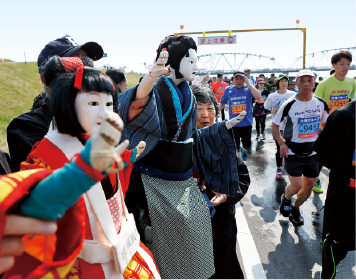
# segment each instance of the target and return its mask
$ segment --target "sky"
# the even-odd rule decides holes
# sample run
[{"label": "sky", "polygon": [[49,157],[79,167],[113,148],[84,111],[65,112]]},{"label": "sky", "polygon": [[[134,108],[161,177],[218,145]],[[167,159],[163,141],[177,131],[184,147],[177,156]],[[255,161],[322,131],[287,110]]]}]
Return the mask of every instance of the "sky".
[{"label": "sky", "polygon": [[[6,58],[19,62],[24,61],[24,51],[27,61],[36,61],[39,54],[48,42],[68,34],[81,44],[91,41],[99,43],[108,56],[95,63],[96,68],[108,63],[116,68],[126,66],[128,71],[145,72],[144,63],[151,64],[156,54],[156,50],[161,40],[168,35],[180,32],[180,25],[184,25],[183,32],[196,32],[226,30],[297,28],[296,20],[300,21],[298,27],[307,29],[306,54],[331,49],[356,47],[356,0],[335,1],[331,0],[269,1],[243,1],[239,0],[219,1],[196,1],[188,0],[175,1],[109,0],[105,1],[81,0],[63,0],[59,1],[39,0],[11,1],[1,0],[0,31],[0,58]],[[298,57],[302,55],[302,31],[274,31],[263,32],[235,33],[238,44],[211,46],[198,46],[198,55],[224,52],[249,53],[274,57],[283,67],[287,67]],[[254,67],[246,62],[244,67]],[[197,36],[191,36],[197,41]],[[324,66],[328,66],[325,61]]]}]

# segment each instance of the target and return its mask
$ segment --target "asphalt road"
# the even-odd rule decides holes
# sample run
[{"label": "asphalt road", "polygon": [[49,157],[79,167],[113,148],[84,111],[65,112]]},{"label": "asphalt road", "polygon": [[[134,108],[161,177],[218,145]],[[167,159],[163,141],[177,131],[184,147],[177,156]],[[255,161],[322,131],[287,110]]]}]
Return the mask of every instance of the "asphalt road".
[{"label": "asphalt road", "polygon": [[[255,140],[256,134],[255,125],[253,129],[251,152],[246,163],[251,177],[251,184],[247,193],[241,202],[243,212],[253,239],[248,246],[256,247],[266,279],[320,279],[322,248],[322,239],[323,207],[326,196],[328,181],[328,169],[323,168],[321,174],[321,180],[324,193],[320,194],[312,193],[308,200],[300,207],[304,220],[304,226],[295,226],[286,218],[279,213],[279,208],[281,197],[289,181],[285,170],[283,180],[275,180],[276,169],[275,156],[276,149],[271,130],[271,115],[267,115],[266,140]],[[336,279],[356,279],[356,253],[352,250],[347,256],[337,267]],[[249,254],[244,256],[240,251],[240,247],[247,244],[238,244],[237,251],[240,260],[243,264],[245,271],[252,269],[247,266],[251,263]]]}]

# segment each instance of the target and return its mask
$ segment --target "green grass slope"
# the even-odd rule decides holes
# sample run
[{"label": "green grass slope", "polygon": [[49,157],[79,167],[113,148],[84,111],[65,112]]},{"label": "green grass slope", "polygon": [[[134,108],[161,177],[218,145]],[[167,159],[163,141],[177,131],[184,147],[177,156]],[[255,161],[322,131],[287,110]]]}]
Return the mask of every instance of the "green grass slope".
[{"label": "green grass slope", "polygon": [[[27,63],[0,63],[0,149],[8,152],[6,132],[6,129],[11,120],[19,115],[29,111],[32,106],[34,98],[43,90],[43,86],[41,82],[37,67],[37,63],[33,62]],[[127,73],[127,77],[129,81],[129,88],[130,88],[138,84],[141,75],[131,73]]]},{"label": "green grass slope", "polygon": [[1,105],[0,114],[0,149],[7,151],[6,129],[11,120],[21,114],[29,111],[32,106],[33,100],[43,89],[43,88],[37,68],[37,63],[33,62],[28,63],[0,63],[0,107]]}]

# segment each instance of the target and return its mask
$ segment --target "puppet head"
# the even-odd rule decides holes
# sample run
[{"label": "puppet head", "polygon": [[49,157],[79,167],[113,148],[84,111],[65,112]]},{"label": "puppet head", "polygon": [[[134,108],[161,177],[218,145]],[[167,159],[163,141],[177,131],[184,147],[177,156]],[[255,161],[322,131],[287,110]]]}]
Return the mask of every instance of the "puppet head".
[{"label": "puppet head", "polygon": [[187,81],[193,81],[197,70],[197,54],[196,56],[197,47],[195,41],[191,37],[185,36],[177,36],[179,37],[172,36],[168,36],[160,45],[157,51],[157,57],[163,48],[167,48],[169,55],[169,57],[166,65],[170,65],[171,70],[177,79],[183,79]]},{"label": "puppet head", "polygon": [[83,58],[62,58],[55,56],[49,60],[45,67],[45,80],[47,85],[52,89],[51,94],[51,108],[58,131],[63,134],[68,134],[72,136],[76,136],[82,133],[91,136],[99,130],[103,116],[105,111],[114,111],[117,106],[117,91],[111,80],[101,71],[85,66],[83,62]]}]

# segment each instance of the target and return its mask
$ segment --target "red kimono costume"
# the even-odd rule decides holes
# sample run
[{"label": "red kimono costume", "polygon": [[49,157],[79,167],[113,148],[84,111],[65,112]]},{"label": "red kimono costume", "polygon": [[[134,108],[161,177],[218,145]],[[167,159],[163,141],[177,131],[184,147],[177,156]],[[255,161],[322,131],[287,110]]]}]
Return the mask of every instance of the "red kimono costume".
[{"label": "red kimono costume", "polygon": [[[129,159],[131,155],[131,151],[126,150],[122,156],[129,165],[119,172],[119,181],[116,174],[110,174],[111,185],[119,188],[111,199],[106,200],[105,195],[100,182],[96,184],[78,200],[76,204],[67,210],[63,218],[57,221],[58,229],[56,236],[51,242],[49,237],[44,238],[53,246],[47,246],[43,251],[52,251],[52,259],[48,259],[48,253],[43,255],[47,256],[47,259],[34,251],[30,241],[26,239],[26,253],[15,259],[15,266],[3,276],[7,277],[30,278],[102,278],[130,279],[151,278],[159,279],[160,276],[151,252],[141,243],[122,274],[115,263],[115,259],[120,252],[115,251],[115,244],[110,244],[109,236],[114,237],[120,233],[121,226],[125,219],[125,207],[121,191],[126,192],[133,163]],[[19,189],[23,189],[21,196],[30,187],[35,185],[40,180],[51,174],[53,170],[63,167],[74,155],[82,150],[83,146],[77,138],[60,133],[51,127],[49,131],[43,140],[37,143],[28,157],[27,162],[22,164],[21,169],[26,171],[22,171],[2,177],[0,181],[0,192],[4,181],[8,181],[7,177],[16,177],[21,178],[22,174],[36,174],[32,180],[25,180],[26,186],[18,180]],[[27,268],[23,266],[24,261],[28,261],[29,258],[37,263]],[[58,262],[57,258],[62,251],[66,251]],[[66,237],[66,242],[62,242],[61,234]],[[4,214],[7,209],[3,210],[0,214]],[[13,199],[7,203],[14,203]],[[0,235],[4,229],[0,228]],[[0,202],[2,207],[1,198],[0,194]]]}]

